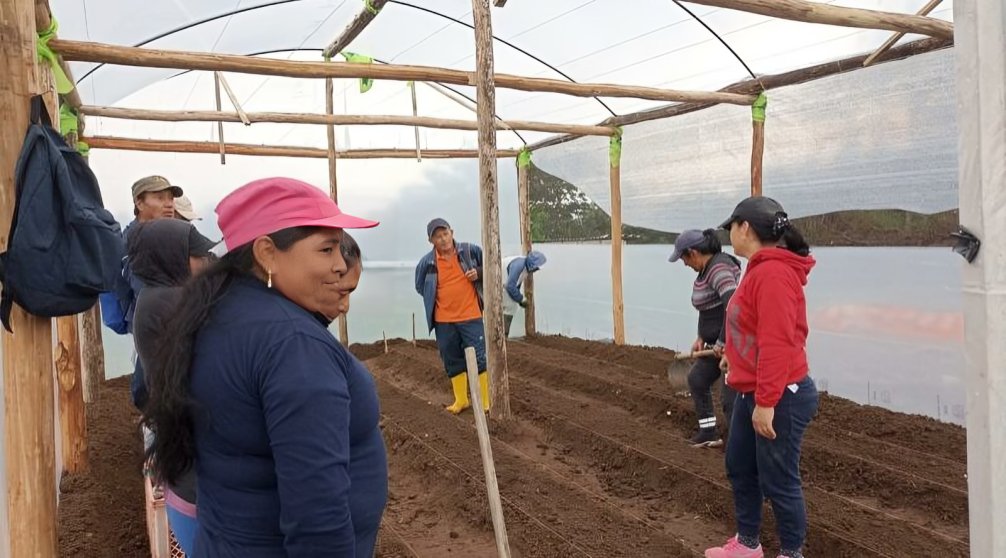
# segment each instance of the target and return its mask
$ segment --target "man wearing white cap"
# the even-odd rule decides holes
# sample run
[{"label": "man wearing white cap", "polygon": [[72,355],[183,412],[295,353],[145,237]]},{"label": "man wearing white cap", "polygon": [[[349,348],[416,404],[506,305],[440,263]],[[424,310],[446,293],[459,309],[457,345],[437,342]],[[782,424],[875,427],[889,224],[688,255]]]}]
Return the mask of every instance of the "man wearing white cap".
[{"label": "man wearing white cap", "polygon": [[174,200],[174,205],[175,217],[184,221],[190,222],[202,219],[194,209],[191,201],[186,195],[181,195]]}]

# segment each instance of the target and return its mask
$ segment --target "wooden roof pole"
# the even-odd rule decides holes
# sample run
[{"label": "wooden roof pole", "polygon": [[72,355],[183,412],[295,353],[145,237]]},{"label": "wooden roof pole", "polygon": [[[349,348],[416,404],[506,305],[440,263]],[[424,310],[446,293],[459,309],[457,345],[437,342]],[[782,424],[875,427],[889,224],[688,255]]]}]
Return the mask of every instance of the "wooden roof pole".
[{"label": "wooden roof pole", "polygon": [[324,56],[330,58],[342,52],[376,17],[388,0],[368,0],[364,9],[359,12],[351,22],[337,38],[325,48],[323,52]]},{"label": "wooden roof pole", "polygon": [[[347,115],[296,113],[263,113],[245,113],[248,123],[277,123],[343,125],[396,125],[477,131],[477,121],[396,115]],[[108,118],[177,122],[189,121],[202,122],[242,122],[239,114],[220,111],[176,111],[135,109],[84,105],[81,109],[81,114]],[[614,127],[587,125],[559,124],[523,121],[497,121],[495,125],[497,130],[519,130],[573,133],[579,135],[590,135],[609,136],[616,131]]]},{"label": "wooden roof pole", "polygon": [[[149,49],[85,42],[54,39],[49,44],[68,61],[100,62],[127,66],[169,68],[187,70],[222,71],[285,77],[326,78],[365,78],[400,81],[427,81],[471,86],[476,80],[471,72],[435,67],[386,64],[354,64],[342,62],[316,62],[283,60],[246,56]],[[497,87],[526,91],[551,92],[580,97],[621,97],[680,102],[699,101],[745,105],[750,105],[755,96],[720,92],[684,91],[639,86],[593,83],[575,83],[554,79],[529,77],[506,74],[495,74],[494,79]]]},{"label": "wooden roof pole", "polygon": [[[175,140],[158,140],[100,136],[88,136],[81,139],[89,144],[91,149],[110,149],[155,152],[194,153],[219,154],[219,143]],[[324,159],[328,157],[328,148],[259,145],[226,143],[226,152],[230,155],[274,156],[304,158],[319,158]],[[415,158],[415,149],[358,149],[336,151],[336,159]],[[478,158],[478,150],[450,149],[430,149],[423,151],[423,157],[431,159],[468,158]],[[516,157],[519,152],[515,150],[497,150],[497,156],[501,158]]]},{"label": "wooden roof pole", "polygon": [[953,37],[953,25],[948,22],[922,16],[829,5],[805,0],[683,0],[690,3],[742,11],[777,18],[801,22],[870,29],[879,29],[924,35],[948,39]]}]

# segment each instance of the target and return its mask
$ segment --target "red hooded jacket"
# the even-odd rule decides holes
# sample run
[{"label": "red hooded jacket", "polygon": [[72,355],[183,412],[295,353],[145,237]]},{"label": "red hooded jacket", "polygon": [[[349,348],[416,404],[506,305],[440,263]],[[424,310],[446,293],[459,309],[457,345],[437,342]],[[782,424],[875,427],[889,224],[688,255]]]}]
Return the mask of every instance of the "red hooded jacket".
[{"label": "red hooded jacket", "polygon": [[808,331],[804,290],[809,272],[816,263],[812,256],[801,256],[782,248],[767,248],[759,251],[750,259],[744,276],[727,309],[726,357],[729,363],[728,385],[742,393],[754,393],[756,406],[773,407],[778,403],[786,386],[804,379],[809,370],[805,348]]}]

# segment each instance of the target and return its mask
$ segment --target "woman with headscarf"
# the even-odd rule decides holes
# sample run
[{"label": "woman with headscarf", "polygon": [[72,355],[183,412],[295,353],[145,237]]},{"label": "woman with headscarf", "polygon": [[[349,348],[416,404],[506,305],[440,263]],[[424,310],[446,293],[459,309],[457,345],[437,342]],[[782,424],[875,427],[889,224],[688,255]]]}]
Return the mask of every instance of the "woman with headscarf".
[{"label": "woman with headscarf", "polygon": [[256,558],[273,557],[373,557],[379,524],[387,498],[387,459],[378,423],[379,407],[373,378],[331,335],[321,312],[339,296],[339,280],[348,270],[339,248],[343,228],[370,228],[378,223],[347,215],[319,188],[289,178],[270,178],[249,183],[222,199],[216,210],[228,253],[186,286],[154,364],[171,382],[152,394],[146,417],[157,433],[152,452],[158,475],[170,483],[195,463],[198,475],[199,529],[195,542],[195,556]]},{"label": "woman with headscarf", "polygon": [[[171,219],[161,219],[138,224],[130,236],[127,248],[133,274],[146,285],[137,298],[133,324],[134,342],[142,368],[148,372],[144,380],[148,387],[153,384],[164,385],[164,380],[154,374],[163,370],[153,366],[153,359],[159,345],[164,343],[165,323],[179,302],[183,285],[194,275],[207,266],[211,257],[210,251],[216,243],[205,237],[187,222]],[[187,555],[191,555],[193,542],[197,528],[196,515],[196,486],[195,471],[191,468],[163,489],[169,523],[177,541]]]},{"label": "woman with headscarf", "polygon": [[764,499],[771,501],[781,547],[780,557],[800,558],[808,524],[799,467],[803,435],[818,407],[818,392],[809,372],[806,350],[808,327],[804,288],[815,261],[804,238],[792,224],[782,206],[771,198],[756,196],[743,200],[721,227],[730,231],[730,239],[736,255],[748,259],[747,271],[727,309],[727,332],[725,359],[729,367],[728,384],[738,392],[726,449],[726,469],[733,488],[737,534],[723,546],[705,550],[705,558],[761,558],[764,554],[759,541]]}]

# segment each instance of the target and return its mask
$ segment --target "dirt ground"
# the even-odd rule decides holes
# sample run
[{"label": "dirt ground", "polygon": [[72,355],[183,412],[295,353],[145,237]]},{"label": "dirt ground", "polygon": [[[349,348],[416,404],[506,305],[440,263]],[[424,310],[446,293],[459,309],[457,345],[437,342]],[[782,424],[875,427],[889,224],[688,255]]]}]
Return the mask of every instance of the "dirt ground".
[{"label": "dirt ground", "polygon": [[[544,337],[508,344],[511,399],[515,420],[505,424],[491,423],[495,464],[514,556],[700,556],[703,549],[733,533],[732,495],[724,471],[722,450],[692,449],[683,442],[695,423],[690,400],[675,395],[665,376],[673,352],[661,349],[626,347],[559,337]],[[965,431],[924,417],[903,415],[825,395],[804,443],[803,472],[810,523],[806,554],[814,557],[919,556],[914,549],[927,548],[927,555],[968,556]],[[454,417],[441,410],[450,401],[449,388],[434,347],[426,342],[417,347],[395,340],[386,355],[381,344],[354,347],[377,378],[390,465],[391,495],[381,538],[379,556],[494,556],[494,543],[472,414]],[[778,550],[770,509],[766,505],[765,554]]]},{"label": "dirt ground", "polygon": [[142,460],[142,444],[137,423],[138,414],[130,401],[128,376],[107,381],[100,389],[97,401],[88,406],[87,414],[90,472],[77,475],[64,475],[61,484],[58,531],[60,556],[68,558],[138,558],[150,555],[145,519],[144,495],[141,472]]},{"label": "dirt ground", "polygon": [[[710,544],[722,542],[733,533],[732,495],[724,471],[722,450],[689,448],[684,442],[695,422],[690,400],[676,395],[665,377],[672,352],[658,348],[628,347],[552,336],[507,344],[513,422],[490,422],[495,462],[512,554],[519,557],[589,556],[696,557]],[[912,549],[926,548],[932,556],[968,556],[965,430],[923,417],[899,414],[823,394],[818,416],[809,428],[803,450],[803,472],[810,523],[806,554],[814,557],[919,556]],[[352,347],[377,378],[390,468],[390,495],[377,553],[381,557],[488,557],[496,555],[472,413],[452,417],[441,408],[450,401],[449,386],[433,344],[393,340],[386,355],[382,343]],[[110,381],[88,411],[92,473],[63,479],[60,513],[61,557],[144,557],[147,548],[140,469],[140,443],[128,394],[128,378]],[[770,509],[766,506],[766,556],[778,550]]]}]

